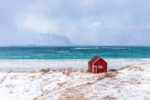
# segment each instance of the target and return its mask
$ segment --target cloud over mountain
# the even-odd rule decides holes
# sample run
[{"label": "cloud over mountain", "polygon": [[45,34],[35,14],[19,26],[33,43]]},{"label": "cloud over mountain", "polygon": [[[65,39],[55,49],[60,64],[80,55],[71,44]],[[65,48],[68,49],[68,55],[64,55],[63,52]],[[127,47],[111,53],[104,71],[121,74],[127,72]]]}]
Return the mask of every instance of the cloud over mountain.
[{"label": "cloud over mountain", "polygon": [[[150,1],[146,0],[138,0],[134,1],[128,0],[118,0],[114,1],[106,0],[70,0],[72,1],[66,0],[30,0],[7,0],[3,1],[1,0],[0,3],[0,46],[11,45],[19,45],[32,44],[34,43],[38,45],[47,45],[47,40],[52,40],[51,45],[72,45],[70,44],[79,45],[137,45],[150,45],[150,13],[149,15],[150,9]],[[46,35],[48,39],[43,39]],[[41,34],[45,35],[41,38]],[[42,42],[36,42],[40,40]],[[68,44],[67,43],[68,40]]]}]

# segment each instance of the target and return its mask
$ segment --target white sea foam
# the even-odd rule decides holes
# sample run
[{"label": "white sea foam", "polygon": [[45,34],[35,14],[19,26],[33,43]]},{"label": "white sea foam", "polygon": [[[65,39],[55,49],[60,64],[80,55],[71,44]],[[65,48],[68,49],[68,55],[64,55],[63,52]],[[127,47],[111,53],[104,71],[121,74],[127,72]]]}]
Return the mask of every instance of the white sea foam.
[{"label": "white sea foam", "polygon": [[114,49],[119,50],[128,49],[130,48],[122,47],[102,47],[100,48],[109,49]]},{"label": "white sea foam", "polygon": [[69,53],[71,51],[57,51],[57,53]]},{"label": "white sea foam", "polygon": [[82,50],[87,49],[95,49],[93,48],[74,48],[77,50],[81,50],[84,49]]},{"label": "white sea foam", "polygon": [[[88,63],[89,59],[70,59],[72,60],[66,59],[68,60],[0,60],[0,71],[24,71],[39,70],[45,68],[57,69],[60,68],[66,68],[70,67],[74,69],[75,69],[87,70],[88,66]],[[150,63],[150,59],[104,59],[106,60],[108,64],[108,68],[110,69],[113,68],[118,69],[125,66],[135,64]]]}]

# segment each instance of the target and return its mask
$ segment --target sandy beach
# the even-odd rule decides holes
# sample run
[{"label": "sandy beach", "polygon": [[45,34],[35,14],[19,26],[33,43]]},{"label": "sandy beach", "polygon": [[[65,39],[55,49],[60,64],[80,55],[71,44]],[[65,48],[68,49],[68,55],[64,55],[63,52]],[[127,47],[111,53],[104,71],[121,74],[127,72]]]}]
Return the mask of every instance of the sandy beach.
[{"label": "sandy beach", "polygon": [[[114,72],[109,71],[108,73],[94,74],[87,72],[87,60],[0,60],[0,71],[1,69],[0,76],[0,100],[149,100],[150,98],[150,73],[149,75],[150,69],[150,59],[106,59],[109,69],[114,68],[118,70]],[[40,69],[46,69],[48,68],[55,69],[47,72]]]}]

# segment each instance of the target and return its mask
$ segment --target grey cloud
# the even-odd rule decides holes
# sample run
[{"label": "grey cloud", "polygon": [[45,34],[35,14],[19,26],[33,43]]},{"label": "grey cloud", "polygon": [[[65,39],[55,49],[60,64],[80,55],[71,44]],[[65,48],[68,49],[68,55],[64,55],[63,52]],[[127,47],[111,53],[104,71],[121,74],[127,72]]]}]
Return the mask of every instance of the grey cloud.
[{"label": "grey cloud", "polygon": [[[7,45],[25,45],[29,44],[44,45],[86,45],[150,45],[150,39],[148,38],[150,35],[150,1],[148,0],[117,0],[113,1],[107,0],[43,0],[7,0],[3,1],[1,0],[0,3],[0,46]],[[47,37],[51,43],[41,38],[41,34]],[[51,42],[59,40],[60,38],[62,43],[58,42]]]}]

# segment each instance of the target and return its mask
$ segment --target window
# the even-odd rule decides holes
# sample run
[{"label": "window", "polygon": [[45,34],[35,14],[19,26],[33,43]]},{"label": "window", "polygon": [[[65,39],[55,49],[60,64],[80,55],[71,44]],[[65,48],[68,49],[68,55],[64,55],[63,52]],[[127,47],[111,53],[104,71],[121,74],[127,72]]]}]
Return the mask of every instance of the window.
[{"label": "window", "polygon": [[104,67],[100,65],[99,67],[98,65],[98,68],[102,68]]}]

